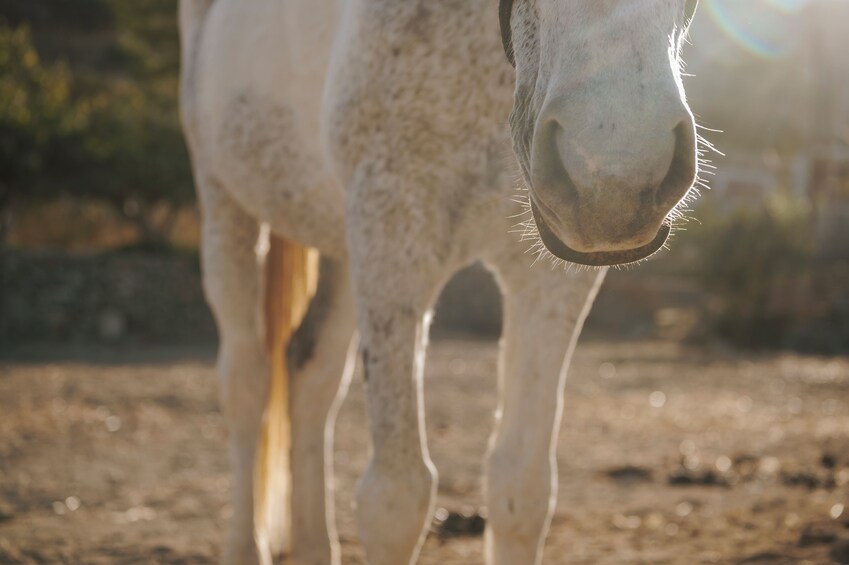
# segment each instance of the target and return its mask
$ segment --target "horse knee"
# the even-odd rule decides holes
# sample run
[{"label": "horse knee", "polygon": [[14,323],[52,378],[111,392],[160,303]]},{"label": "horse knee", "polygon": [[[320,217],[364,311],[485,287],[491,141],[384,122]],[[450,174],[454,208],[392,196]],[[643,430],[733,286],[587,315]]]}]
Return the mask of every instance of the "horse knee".
[{"label": "horse knee", "polygon": [[223,339],[219,351],[217,367],[219,382],[220,405],[225,416],[231,426],[241,427],[245,425],[256,426],[261,420],[267,394],[269,370],[264,350],[257,336],[230,337]]}]

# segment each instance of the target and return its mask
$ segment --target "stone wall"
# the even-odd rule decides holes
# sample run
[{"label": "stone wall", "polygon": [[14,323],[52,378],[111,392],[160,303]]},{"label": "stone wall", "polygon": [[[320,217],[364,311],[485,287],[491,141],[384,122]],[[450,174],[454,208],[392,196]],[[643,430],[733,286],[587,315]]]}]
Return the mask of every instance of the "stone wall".
[{"label": "stone wall", "polygon": [[[198,259],[194,253],[153,254],[137,252],[82,254],[11,251],[6,254],[0,318],[2,344],[13,347],[16,343],[47,342],[70,344],[126,343],[174,345],[211,344],[216,340],[215,327],[201,290]],[[622,339],[661,337],[674,337],[694,324],[695,308],[703,299],[690,285],[637,272],[611,272],[597,301],[586,327],[586,336]],[[491,338],[499,336],[501,326],[500,293],[490,274],[478,264],[461,272],[448,284],[439,301],[433,329],[435,336],[462,334]]]},{"label": "stone wall", "polygon": [[[193,254],[109,253],[87,254],[20,251],[13,250],[6,253],[0,317],[0,333],[6,345],[29,342],[56,342],[72,344],[107,343],[204,344],[216,341],[216,330],[201,289],[198,258]],[[500,294],[489,274],[479,267],[474,267],[453,280],[444,292],[434,328],[436,333],[457,332],[496,336],[500,330]]]},{"label": "stone wall", "polygon": [[202,295],[197,258],[193,255],[129,253],[104,253],[85,255],[54,252],[30,252],[10,251],[5,256],[5,275],[2,288],[3,328],[6,343],[33,341],[76,343],[131,341],[173,344],[210,342],[215,339],[214,323]]}]

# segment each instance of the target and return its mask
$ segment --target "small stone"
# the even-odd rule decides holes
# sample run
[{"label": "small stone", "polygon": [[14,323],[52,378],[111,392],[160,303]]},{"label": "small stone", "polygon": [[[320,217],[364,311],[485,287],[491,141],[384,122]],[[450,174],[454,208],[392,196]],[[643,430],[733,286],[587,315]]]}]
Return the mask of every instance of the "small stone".
[{"label": "small stone", "polygon": [[699,472],[684,469],[670,474],[667,478],[668,485],[676,486],[728,486],[728,482],[711,470]]},{"label": "small stone", "polygon": [[1,523],[13,520],[15,517],[14,511],[11,506],[4,503],[0,501],[0,523]]},{"label": "small stone", "polygon": [[111,415],[106,418],[104,423],[106,428],[109,432],[115,432],[120,429],[122,424],[120,418],[113,415]]},{"label": "small stone", "polygon": [[837,462],[836,457],[832,454],[826,453],[822,455],[820,462],[822,466],[827,469],[832,469],[836,466]]},{"label": "small stone", "polygon": [[75,496],[68,496],[64,502],[66,507],[72,512],[73,512],[79,509],[81,505],[81,502],[79,498]]},{"label": "small stone", "polygon": [[481,511],[467,511],[460,512],[448,512],[447,516],[443,513],[444,519],[438,522],[436,529],[438,536],[442,539],[458,537],[477,537],[484,533],[486,521]]},{"label": "small stone", "polygon": [[798,472],[796,473],[788,473],[783,475],[782,479],[785,485],[792,487],[803,487],[812,490],[823,486],[823,483],[819,477],[812,473],[802,472]]},{"label": "small stone", "polygon": [[126,320],[122,313],[112,308],[101,313],[98,322],[98,326],[100,337],[105,340],[110,341],[118,340],[123,337],[126,331]]},{"label": "small stone", "polygon": [[830,558],[838,563],[849,564],[849,539],[842,539],[834,544],[830,552]]},{"label": "small stone", "polygon": [[630,465],[615,467],[607,470],[605,474],[610,478],[622,485],[627,486],[643,482],[649,482],[653,479],[651,470],[641,467]]},{"label": "small stone", "polygon": [[798,544],[801,547],[808,547],[816,545],[820,545],[831,544],[837,540],[837,535],[833,532],[806,528],[801,535]]}]

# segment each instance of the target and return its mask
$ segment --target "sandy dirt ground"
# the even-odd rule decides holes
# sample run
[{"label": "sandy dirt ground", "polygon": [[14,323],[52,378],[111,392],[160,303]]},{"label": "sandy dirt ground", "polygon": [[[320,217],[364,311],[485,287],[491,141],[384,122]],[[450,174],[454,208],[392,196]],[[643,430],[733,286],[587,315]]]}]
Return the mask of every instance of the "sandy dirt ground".
[{"label": "sandy dirt ground", "polygon": [[[849,444],[849,360],[780,355],[750,355],[656,342],[624,343],[587,342],[580,345],[567,385],[566,409],[559,442],[559,502],[546,547],[545,564],[800,564],[849,563]],[[0,563],[216,563],[229,514],[225,429],[217,405],[211,352],[169,351],[58,353],[51,362],[35,349],[0,363]],[[475,534],[480,520],[457,517],[480,511],[482,461],[495,407],[495,344],[447,339],[434,344],[427,371],[426,395],[430,449],[441,474],[439,506],[450,520],[434,524],[420,560],[425,565],[482,563],[482,537]],[[336,444],[337,510],[345,563],[364,563],[353,523],[352,496],[368,453],[361,378],[357,376],[338,420]]]}]

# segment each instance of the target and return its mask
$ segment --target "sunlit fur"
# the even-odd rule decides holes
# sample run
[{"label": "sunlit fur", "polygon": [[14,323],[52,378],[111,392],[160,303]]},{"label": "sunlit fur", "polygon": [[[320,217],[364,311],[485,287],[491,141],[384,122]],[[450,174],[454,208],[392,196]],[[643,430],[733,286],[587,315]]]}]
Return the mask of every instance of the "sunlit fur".
[{"label": "sunlit fur", "polygon": [[[358,488],[356,512],[360,539],[369,565],[405,565],[416,561],[433,512],[437,475],[425,441],[422,384],[431,309],[442,287],[455,272],[477,260],[492,271],[503,293],[505,316],[498,371],[499,405],[486,463],[486,562],[491,565],[539,564],[556,497],[556,449],[565,373],[580,330],[606,269],[552,269],[525,212],[531,146],[508,128],[508,116],[531,125],[539,108],[526,94],[529,55],[562,59],[558,39],[587,33],[563,18],[566,9],[579,7],[603,23],[603,10],[626,4],[611,0],[515,0],[513,25],[518,75],[505,58],[499,37],[497,3],[492,0],[179,0],[182,47],[181,110],[203,217],[202,261],[204,288],[220,333],[218,366],[222,408],[228,425],[232,486],[232,518],[221,560],[228,565],[268,565],[275,551],[285,549],[297,565],[338,565],[340,558],[331,493],[333,423],[359,350],[367,385],[371,459]],[[262,277],[269,234],[302,257],[304,246],[321,252],[318,287],[302,323],[287,345],[291,427],[289,468],[279,472],[291,478],[291,500],[275,532],[258,530],[255,507],[269,507],[280,500],[256,500],[257,450],[270,388],[263,298],[288,281]],[[644,43],[675,42],[683,25],[683,0],[629,0],[645,25],[620,28]],[[610,117],[653,125],[643,107],[624,99],[610,108]],[[646,63],[658,75],[674,72],[666,52]],[[549,86],[565,79],[561,70],[533,77]],[[666,219],[679,224],[686,215],[686,197]],[[662,141],[646,146],[641,157],[657,160]],[[534,40],[533,29],[545,29],[551,44]],[[609,56],[602,41],[596,55]]]},{"label": "sunlit fur", "polygon": [[[535,202],[534,221],[545,221],[547,232],[577,252],[615,251],[610,262],[629,262],[644,257],[622,252],[641,247],[654,238],[660,225],[673,222],[695,179],[697,157],[695,125],[682,91],[680,50],[686,36],[685,2],[662,0],[627,2],[533,0],[515,3],[511,28],[517,71],[516,99],[510,121],[515,153],[521,168],[526,200]],[[536,229],[529,223],[528,236]]]}]

